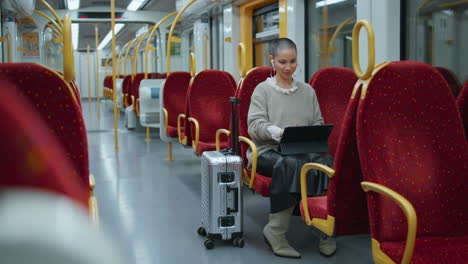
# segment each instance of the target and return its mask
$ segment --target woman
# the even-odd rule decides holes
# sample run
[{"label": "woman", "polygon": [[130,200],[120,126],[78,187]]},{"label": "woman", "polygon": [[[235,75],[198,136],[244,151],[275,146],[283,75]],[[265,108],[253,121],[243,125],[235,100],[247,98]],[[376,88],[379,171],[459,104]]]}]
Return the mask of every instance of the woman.
[{"label": "woman", "polygon": [[[257,172],[266,176],[272,177],[272,183],[270,191],[270,212],[269,221],[263,230],[265,241],[277,256],[296,258],[300,258],[300,254],[288,244],[285,235],[288,229],[290,219],[295,207],[300,203],[300,171],[303,164],[310,162],[316,162],[332,166],[332,160],[330,156],[316,153],[291,155],[282,155],[276,151],[285,127],[292,126],[307,126],[323,124],[323,120],[315,92],[308,84],[295,79],[294,74],[297,67],[297,51],[295,43],[286,37],[274,41],[270,58],[272,65],[276,71],[276,75],[259,84],[252,95],[248,116],[248,132],[258,149]],[[327,190],[328,178],[324,173],[312,170],[308,177],[308,195],[317,196]],[[321,254],[332,255],[336,249],[335,240],[321,240],[319,246]],[[247,154],[250,166],[252,159],[250,149]]]}]

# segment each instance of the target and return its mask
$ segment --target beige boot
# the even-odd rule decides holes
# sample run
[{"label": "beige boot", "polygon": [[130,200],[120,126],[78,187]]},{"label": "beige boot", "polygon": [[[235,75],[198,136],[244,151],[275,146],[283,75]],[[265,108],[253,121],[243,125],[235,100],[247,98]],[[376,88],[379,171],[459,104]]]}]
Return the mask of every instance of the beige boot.
[{"label": "beige boot", "polygon": [[331,238],[330,238],[326,240],[320,239],[319,246],[319,250],[322,255],[329,257],[335,254],[336,250],[336,243],[335,239]]},{"label": "beige boot", "polygon": [[290,208],[277,213],[271,214],[270,215],[268,224],[264,227],[263,232],[266,243],[270,245],[271,248],[275,255],[282,257],[297,258],[301,257],[300,253],[293,248],[289,245],[285,235],[288,229],[291,217],[294,207]]}]

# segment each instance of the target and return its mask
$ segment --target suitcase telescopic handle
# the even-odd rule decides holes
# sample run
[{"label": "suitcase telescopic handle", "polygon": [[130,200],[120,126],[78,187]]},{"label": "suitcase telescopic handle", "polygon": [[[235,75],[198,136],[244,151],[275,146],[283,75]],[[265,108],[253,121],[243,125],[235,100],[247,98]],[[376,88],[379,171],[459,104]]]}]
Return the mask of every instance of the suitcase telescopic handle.
[{"label": "suitcase telescopic handle", "polygon": [[228,192],[234,191],[234,207],[236,208],[227,208],[227,212],[228,214],[233,213],[235,213],[239,211],[239,201],[238,203],[239,197],[239,188],[232,188],[228,186],[227,189]]},{"label": "suitcase telescopic handle", "polygon": [[231,109],[231,146],[234,155],[240,155],[240,148],[238,140],[239,134],[239,125],[238,121],[239,117],[239,109],[240,99],[235,97],[230,97]]}]

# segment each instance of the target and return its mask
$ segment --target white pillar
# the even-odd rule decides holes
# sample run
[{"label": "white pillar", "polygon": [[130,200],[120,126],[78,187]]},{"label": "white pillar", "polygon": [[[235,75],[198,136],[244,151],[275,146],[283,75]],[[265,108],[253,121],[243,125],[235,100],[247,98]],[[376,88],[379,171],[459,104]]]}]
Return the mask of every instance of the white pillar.
[{"label": "white pillar", "polygon": [[305,43],[305,25],[304,20],[305,22],[304,8],[305,8],[303,0],[287,0],[287,37],[295,42],[298,50],[298,67],[295,74],[299,80],[309,82],[306,80],[305,65],[306,61],[305,52],[306,48]]},{"label": "white pillar", "polygon": [[[240,8],[233,5],[229,5],[224,7],[223,13],[223,17],[224,53],[224,70],[230,73],[237,80],[241,79],[238,70],[238,60],[237,47],[240,41],[240,19],[239,21],[240,13]],[[225,40],[229,40],[230,38],[230,42]]]},{"label": "white pillar", "polygon": [[[202,18],[196,21],[193,26],[194,28],[194,40],[195,52],[196,68],[196,72],[202,71],[202,70],[211,68],[210,61],[210,37],[211,39],[209,28],[208,19]],[[206,37],[206,49],[205,51],[204,43]],[[204,61],[206,58],[206,67],[205,69]]]},{"label": "white pillar", "polygon": [[[357,20],[365,19],[369,21],[373,26],[375,33],[376,64],[383,62],[400,60],[400,15],[400,1],[390,0],[380,0],[376,1],[368,0],[357,0]],[[361,67],[364,72],[367,65],[368,52],[367,43],[367,32],[362,28],[360,36],[360,55]]]}]

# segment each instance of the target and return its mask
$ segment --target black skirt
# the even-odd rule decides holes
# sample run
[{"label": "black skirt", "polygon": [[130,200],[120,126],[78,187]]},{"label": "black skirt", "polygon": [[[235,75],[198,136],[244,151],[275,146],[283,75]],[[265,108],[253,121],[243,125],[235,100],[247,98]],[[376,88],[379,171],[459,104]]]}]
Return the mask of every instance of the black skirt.
[{"label": "black skirt", "polygon": [[[270,212],[274,213],[282,211],[298,204],[300,200],[300,174],[302,166],[307,163],[320,163],[332,167],[333,163],[333,159],[330,155],[319,153],[284,155],[280,154],[273,149],[262,154],[257,160],[257,172],[268,177],[272,177],[272,182],[270,190]],[[307,188],[308,196],[317,196],[328,190],[328,176],[323,172],[316,170],[312,170],[308,173],[307,180]]]}]

